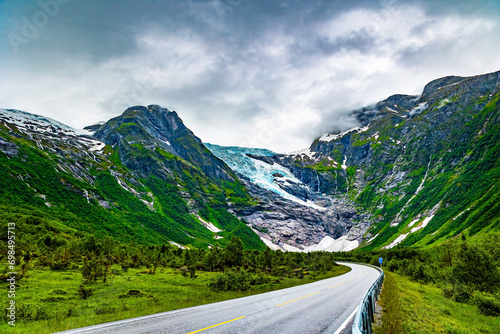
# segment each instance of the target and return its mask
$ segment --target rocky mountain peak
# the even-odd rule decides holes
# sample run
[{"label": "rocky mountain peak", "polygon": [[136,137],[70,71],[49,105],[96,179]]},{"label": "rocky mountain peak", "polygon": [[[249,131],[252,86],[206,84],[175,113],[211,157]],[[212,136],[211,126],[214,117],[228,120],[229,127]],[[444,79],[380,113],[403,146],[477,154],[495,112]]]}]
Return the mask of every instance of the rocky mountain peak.
[{"label": "rocky mountain peak", "polygon": [[430,105],[445,98],[460,100],[460,105],[466,105],[470,103],[472,98],[485,95],[499,89],[500,71],[471,77],[449,76],[434,80],[426,85],[418,102],[428,102]]},{"label": "rocky mountain peak", "polygon": [[[158,148],[167,153],[190,162],[200,167],[207,176],[217,179],[233,180],[231,170],[220,160],[212,155],[197,136],[185,126],[183,122],[176,112],[169,110],[158,105],[151,105],[147,106],[134,106],[126,109],[123,114],[110,120],[94,133],[95,138],[115,148],[124,160],[125,165],[129,164],[133,165],[135,169],[147,174],[151,171],[169,170],[158,159],[150,157],[145,158],[146,152],[153,152]],[[176,168],[174,163],[170,168]]]}]

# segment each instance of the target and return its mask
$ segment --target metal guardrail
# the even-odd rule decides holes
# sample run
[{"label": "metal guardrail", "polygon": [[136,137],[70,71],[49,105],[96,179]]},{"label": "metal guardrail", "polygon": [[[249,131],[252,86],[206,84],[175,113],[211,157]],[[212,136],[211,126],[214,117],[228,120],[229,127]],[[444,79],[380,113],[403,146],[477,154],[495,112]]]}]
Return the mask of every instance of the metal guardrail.
[{"label": "metal guardrail", "polygon": [[354,321],[352,328],[352,334],[372,334],[372,322],[374,322],[375,303],[379,296],[382,285],[384,278],[384,273],[382,269],[371,265],[367,265],[379,270],[381,274],[368,291],[365,295],[358,308]]}]

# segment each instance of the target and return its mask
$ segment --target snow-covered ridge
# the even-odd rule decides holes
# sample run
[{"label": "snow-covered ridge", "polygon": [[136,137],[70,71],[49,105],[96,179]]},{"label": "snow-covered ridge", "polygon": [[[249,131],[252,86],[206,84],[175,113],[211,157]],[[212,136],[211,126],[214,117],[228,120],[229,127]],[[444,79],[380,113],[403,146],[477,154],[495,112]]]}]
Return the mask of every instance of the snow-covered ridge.
[{"label": "snow-covered ridge", "polygon": [[44,132],[59,133],[61,132],[67,135],[72,135],[76,136],[83,135],[89,135],[92,133],[86,130],[73,128],[67,125],[48,117],[13,109],[0,109],[0,120],[16,125],[18,128],[42,133]]},{"label": "snow-covered ridge", "polygon": [[337,134],[326,134],[319,138],[318,140],[322,142],[330,142],[338,139],[343,137],[348,134],[354,132],[359,133],[367,131],[369,128],[369,124],[368,126],[362,127],[363,128],[357,127],[353,128],[344,132]]},{"label": "snow-covered ridge", "polygon": [[318,153],[316,152],[311,151],[310,148],[306,148],[304,149],[298,150],[282,154],[286,156],[291,156],[295,157],[300,156],[305,156],[309,158],[311,160],[313,160]]},{"label": "snow-covered ridge", "polygon": [[[45,134],[56,135],[62,134],[65,136],[74,137],[74,142],[78,143],[88,148],[91,154],[104,148],[105,144],[91,137],[92,133],[91,131],[80,129],[76,129],[51,118],[22,111],[13,109],[0,109],[0,122],[13,125],[20,131],[25,134],[31,139],[33,134],[47,135]],[[40,140],[35,140],[37,145],[40,149],[44,149],[44,148]]]}]

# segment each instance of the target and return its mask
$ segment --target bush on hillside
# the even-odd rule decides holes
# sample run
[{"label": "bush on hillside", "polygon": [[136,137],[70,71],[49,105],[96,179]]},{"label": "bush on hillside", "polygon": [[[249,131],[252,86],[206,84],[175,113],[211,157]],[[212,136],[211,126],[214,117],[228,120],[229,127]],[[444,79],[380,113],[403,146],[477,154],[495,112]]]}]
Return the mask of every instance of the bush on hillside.
[{"label": "bush on hillside", "polygon": [[489,316],[500,316],[500,299],[493,295],[485,293],[478,293],[474,295],[474,302],[479,309],[481,314]]}]

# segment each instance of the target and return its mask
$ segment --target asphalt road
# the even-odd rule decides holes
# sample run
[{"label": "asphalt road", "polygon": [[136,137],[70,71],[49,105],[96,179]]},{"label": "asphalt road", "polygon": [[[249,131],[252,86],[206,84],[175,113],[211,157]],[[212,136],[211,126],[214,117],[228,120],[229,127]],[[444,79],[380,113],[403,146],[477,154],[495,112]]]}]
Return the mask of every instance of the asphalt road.
[{"label": "asphalt road", "polygon": [[185,334],[201,333],[205,334],[224,333],[256,333],[260,334],[285,333],[289,334],[296,333],[351,333],[348,324],[352,324],[352,318],[363,296],[378,277],[379,273],[376,269],[366,266],[344,263],[352,269],[348,274],[304,285],[257,295],[173,311],[61,332],[67,334],[71,333],[94,334],[110,333],[123,334],[153,333],[172,334],[180,333]]}]

